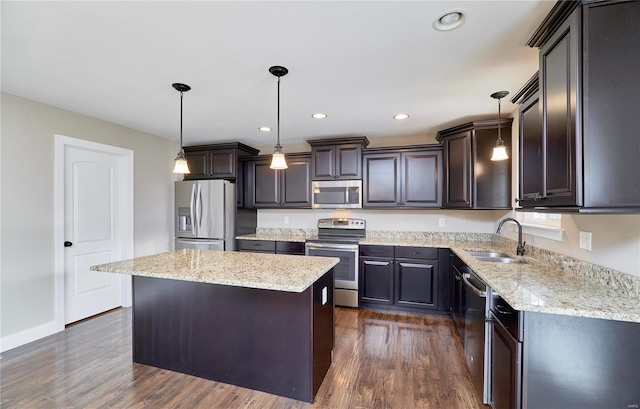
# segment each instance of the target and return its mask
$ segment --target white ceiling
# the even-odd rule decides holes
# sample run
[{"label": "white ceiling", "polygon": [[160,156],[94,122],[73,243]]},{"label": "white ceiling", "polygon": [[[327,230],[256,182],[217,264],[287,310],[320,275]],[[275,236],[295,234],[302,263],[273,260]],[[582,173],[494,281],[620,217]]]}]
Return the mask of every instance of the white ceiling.
[{"label": "white ceiling", "polygon": [[[284,1],[44,2],[1,2],[2,91],[172,139],[179,137],[179,93],[170,86],[174,81],[189,84],[193,89],[184,94],[184,145],[236,141],[259,147],[275,143],[277,80],[267,71],[271,65],[284,65],[290,73],[281,80],[281,144],[298,143],[313,137],[365,135],[369,138],[424,135],[431,137],[439,130],[469,119],[496,116],[497,104],[489,95],[497,90],[508,90],[512,94],[503,101],[503,113],[516,109],[508,100],[537,69],[537,51],[524,45],[555,2],[543,1]],[[442,33],[432,29],[432,21],[447,10],[464,10],[467,20],[457,29]],[[391,117],[400,112],[411,114],[408,120],[397,121]],[[328,113],[328,119],[316,120],[310,116],[316,112]],[[257,131],[262,124],[275,129],[269,133]]]}]

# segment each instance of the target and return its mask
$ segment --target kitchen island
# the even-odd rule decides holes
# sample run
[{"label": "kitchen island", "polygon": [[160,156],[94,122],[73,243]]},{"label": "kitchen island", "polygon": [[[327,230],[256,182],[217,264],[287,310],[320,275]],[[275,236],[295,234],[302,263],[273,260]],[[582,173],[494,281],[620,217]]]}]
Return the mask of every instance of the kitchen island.
[{"label": "kitchen island", "polygon": [[313,257],[197,250],[180,250],[90,267],[94,271],[133,275],[133,361],[209,379],[305,401],[311,403],[330,365],[334,339],[333,267],[339,262],[337,258]]}]

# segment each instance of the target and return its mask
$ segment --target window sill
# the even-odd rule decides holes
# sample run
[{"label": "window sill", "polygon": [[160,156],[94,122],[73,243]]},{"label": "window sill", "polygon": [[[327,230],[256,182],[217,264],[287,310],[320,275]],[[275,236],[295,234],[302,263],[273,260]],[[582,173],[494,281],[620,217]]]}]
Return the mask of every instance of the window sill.
[{"label": "window sill", "polygon": [[556,241],[562,241],[564,229],[537,225],[526,224],[522,224],[523,233]]}]

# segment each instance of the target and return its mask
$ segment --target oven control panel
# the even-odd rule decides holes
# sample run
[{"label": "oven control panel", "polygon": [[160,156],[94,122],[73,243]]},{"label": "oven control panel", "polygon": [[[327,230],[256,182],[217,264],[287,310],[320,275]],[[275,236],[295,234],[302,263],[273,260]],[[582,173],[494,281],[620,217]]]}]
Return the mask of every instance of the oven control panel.
[{"label": "oven control panel", "polygon": [[362,219],[348,218],[325,218],[323,219],[319,219],[317,224],[318,228],[329,229],[353,229],[364,230],[366,227],[366,221]]}]

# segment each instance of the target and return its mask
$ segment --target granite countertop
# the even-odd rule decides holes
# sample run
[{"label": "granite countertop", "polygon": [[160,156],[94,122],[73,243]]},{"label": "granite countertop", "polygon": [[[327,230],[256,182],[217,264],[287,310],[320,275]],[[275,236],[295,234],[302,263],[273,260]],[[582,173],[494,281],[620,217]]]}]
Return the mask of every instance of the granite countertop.
[{"label": "granite countertop", "polygon": [[291,292],[303,292],[340,261],[336,257],[314,257],[242,252],[232,252],[186,249],[94,266],[90,267],[92,271],[96,271],[198,282],[280,291]]},{"label": "granite countertop", "polygon": [[[487,243],[480,244],[466,243],[463,248],[458,244],[450,247],[470,268],[513,307],[518,310],[632,322],[640,323],[640,298],[629,292],[582,277],[546,262],[539,261],[527,256],[517,257],[513,250],[498,246],[487,246]],[[493,250],[506,253],[513,257],[522,259],[523,263],[511,263],[507,264],[479,261],[464,250]]]},{"label": "granite countertop", "polygon": [[[360,241],[360,245],[383,245],[449,248],[456,254],[494,290],[498,293],[513,307],[518,310],[605,319],[640,323],[640,279],[608,270],[604,268],[549,252],[542,255],[529,245],[530,252],[536,257],[526,256],[520,257],[525,263],[510,263],[506,264],[479,261],[464,250],[490,250],[502,252],[515,258],[515,244],[508,239],[500,240],[493,234],[475,233],[432,234],[426,233],[382,232],[370,235],[368,230],[367,237]],[[241,239],[292,241],[293,236],[304,242],[304,235],[294,235],[277,234],[260,234],[237,237]]]}]

